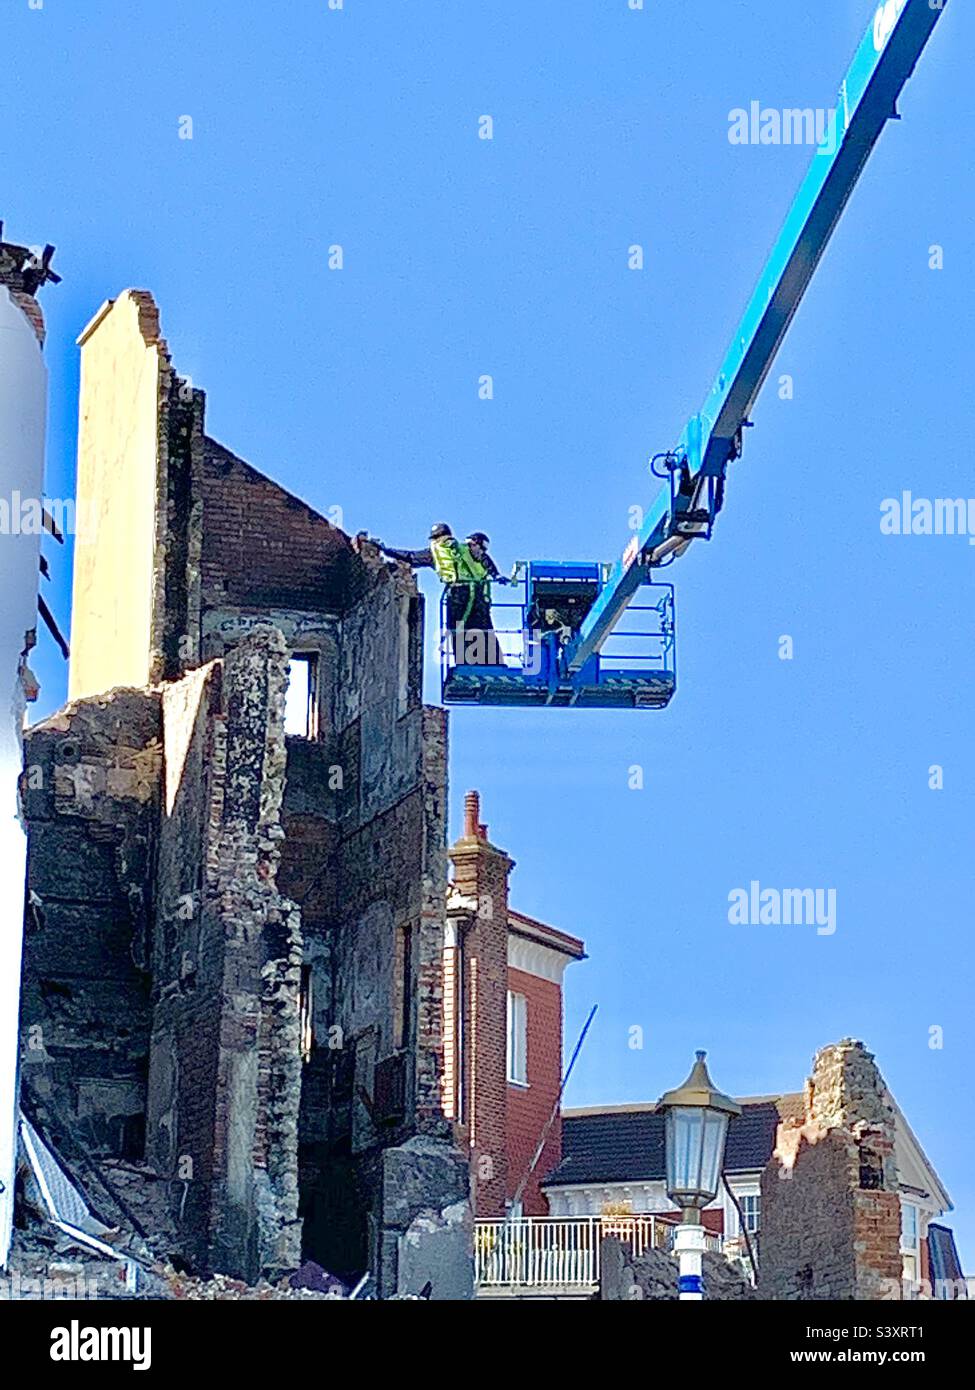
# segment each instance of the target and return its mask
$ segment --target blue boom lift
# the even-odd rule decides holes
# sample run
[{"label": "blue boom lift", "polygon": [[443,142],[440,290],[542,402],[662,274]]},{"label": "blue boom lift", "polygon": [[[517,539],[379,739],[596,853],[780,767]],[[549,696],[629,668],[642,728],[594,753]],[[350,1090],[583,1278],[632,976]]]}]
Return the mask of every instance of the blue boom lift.
[{"label": "blue boom lift", "polygon": [[443,698],[447,704],[524,705],[605,708],[662,708],[676,689],[673,585],[659,582],[654,572],[684,553],[695,539],[709,539],[723,503],[728,464],[741,456],[743,432],[773,360],[871,152],[888,120],[898,119],[896,103],[945,8],[946,0],[881,0],[844,79],[835,111],[835,137],[818,148],[702,409],[688,421],[675,447],[651,460],[650,470],[664,481],[639,530],[632,535],[616,564],[535,562],[517,566],[518,600],[493,608],[508,619],[496,623],[506,663],[478,665],[477,633],[471,647],[443,642]]}]

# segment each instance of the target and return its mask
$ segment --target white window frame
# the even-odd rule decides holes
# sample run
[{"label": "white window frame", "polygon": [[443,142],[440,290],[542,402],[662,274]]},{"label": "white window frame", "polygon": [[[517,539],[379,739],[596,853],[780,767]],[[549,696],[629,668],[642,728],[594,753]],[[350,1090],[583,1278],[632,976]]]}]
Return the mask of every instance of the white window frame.
[{"label": "white window frame", "polygon": [[[738,1193],[736,1195],[746,1221],[746,1228],[750,1236],[759,1234],[761,1226],[761,1191]],[[755,1203],[755,1209],[753,1213],[749,1212],[747,1203]],[[750,1213],[753,1217],[755,1224],[749,1226],[748,1221]]]},{"label": "white window frame", "polygon": [[[911,1286],[911,1297],[917,1297],[916,1287],[919,1283],[921,1275],[920,1241],[921,1237],[921,1211],[916,1203],[901,1198],[901,1216],[900,1249],[902,1261],[902,1279]],[[908,1211],[913,1212],[913,1244],[906,1229],[907,1223],[906,1219]]]},{"label": "white window frame", "polygon": [[527,999],[525,995],[508,990],[507,995],[507,1023],[506,1074],[509,1085],[528,1087],[527,1032]]},{"label": "white window frame", "polygon": [[[901,1199],[901,1223],[900,1246],[901,1254],[917,1256],[919,1252],[921,1223],[920,1218],[920,1210],[916,1203]],[[908,1211],[913,1212],[913,1241],[909,1243],[906,1228],[906,1219]]]},{"label": "white window frame", "polygon": [[[735,1201],[723,1190],[713,1205],[721,1204],[724,1214],[724,1239],[735,1239],[741,1236],[741,1223]],[[728,1179],[735,1200],[744,1207],[745,1198],[756,1198],[759,1202],[759,1232],[761,1219],[761,1188],[758,1182],[750,1181],[740,1187],[732,1177]],[[754,1235],[758,1232],[749,1230],[749,1236]]]}]

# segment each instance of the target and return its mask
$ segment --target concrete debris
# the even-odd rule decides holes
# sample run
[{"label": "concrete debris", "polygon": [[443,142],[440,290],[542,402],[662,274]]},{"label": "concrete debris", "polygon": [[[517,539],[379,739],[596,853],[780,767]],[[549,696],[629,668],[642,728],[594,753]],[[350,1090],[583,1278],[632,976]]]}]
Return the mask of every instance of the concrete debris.
[{"label": "concrete debris", "polygon": [[473,1273],[465,1256],[472,1239],[470,1209],[468,1203],[458,1203],[438,1212],[427,1210],[417,1214],[400,1240],[399,1261],[400,1293],[438,1301],[471,1299],[474,1295]]}]

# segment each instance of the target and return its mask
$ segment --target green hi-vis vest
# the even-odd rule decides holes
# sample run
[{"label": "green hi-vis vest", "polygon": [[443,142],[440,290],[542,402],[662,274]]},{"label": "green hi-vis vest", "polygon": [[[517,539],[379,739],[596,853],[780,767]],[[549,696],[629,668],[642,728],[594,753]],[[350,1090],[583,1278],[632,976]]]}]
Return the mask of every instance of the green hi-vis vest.
[{"label": "green hi-vis vest", "polygon": [[431,552],[436,573],[444,585],[463,583],[479,585],[489,576],[485,566],[473,558],[467,545],[461,544],[453,537],[444,537],[431,542]]}]

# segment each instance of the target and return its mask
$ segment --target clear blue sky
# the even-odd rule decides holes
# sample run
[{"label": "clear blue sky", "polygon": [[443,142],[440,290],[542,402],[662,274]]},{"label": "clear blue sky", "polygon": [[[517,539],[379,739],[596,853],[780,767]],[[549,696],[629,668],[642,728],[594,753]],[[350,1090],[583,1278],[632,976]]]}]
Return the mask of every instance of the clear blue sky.
[{"label": "clear blue sky", "polygon": [[[341,505],[346,525],[403,546],[422,543],[431,519],[488,530],[501,564],[528,557],[613,558],[627,537],[628,507],[649,500],[646,456],[670,445],[703,397],[810,155],[806,148],[731,146],[727,115],[736,106],[830,107],[873,0],[687,0],[630,11],[625,0],[350,0],[336,13],[324,1],[48,0],[3,0],[2,214],[13,239],[56,242],[63,284],[45,291],[51,377],[50,493],[72,488],[77,390],[76,334],[104,299],[131,285],[155,292],[178,367],[207,390],[209,431],[322,509]],[[451,717],[453,831],[465,788],[479,786],[492,837],[515,856],[514,904],[586,939],[590,960],[568,971],[567,1034],[573,1037],[593,1000],[601,1009],[569,1091],[573,1104],[652,1099],[685,1076],[694,1047],[707,1047],[717,1083],[739,1094],[799,1088],[816,1047],[850,1034],[865,1039],[954,1198],[966,1265],[975,1269],[975,1182],[972,1177],[973,550],[964,538],[881,536],[880,501],[907,488],[926,498],[973,494],[970,448],[957,440],[969,413],[975,354],[971,344],[975,13],[951,4],[854,197],[766,387],[714,541],[697,547],[677,566],[680,692],[666,713],[460,711]],[[836,888],[838,930],[728,924],[728,893],[750,883]],[[63,699],[63,674],[49,643],[40,661],[47,709]],[[68,567],[59,555],[53,605],[67,617]],[[627,269],[629,244],[645,246],[645,271]],[[344,246],[345,270],[326,270],[327,247]],[[495,376],[495,400],[477,399],[479,374]],[[778,374],[794,376],[794,400],[778,399]],[[928,790],[930,765],[944,765],[944,790]],[[645,790],[627,789],[632,764],[644,766]],[[494,117],[494,141],[476,138],[482,114]],[[778,660],[780,635],[793,636],[795,660]],[[929,246],[944,246],[945,269],[929,270]],[[194,139],[177,139],[180,116],[193,116]],[[645,1030],[642,1051],[627,1046],[633,1024]]]}]

